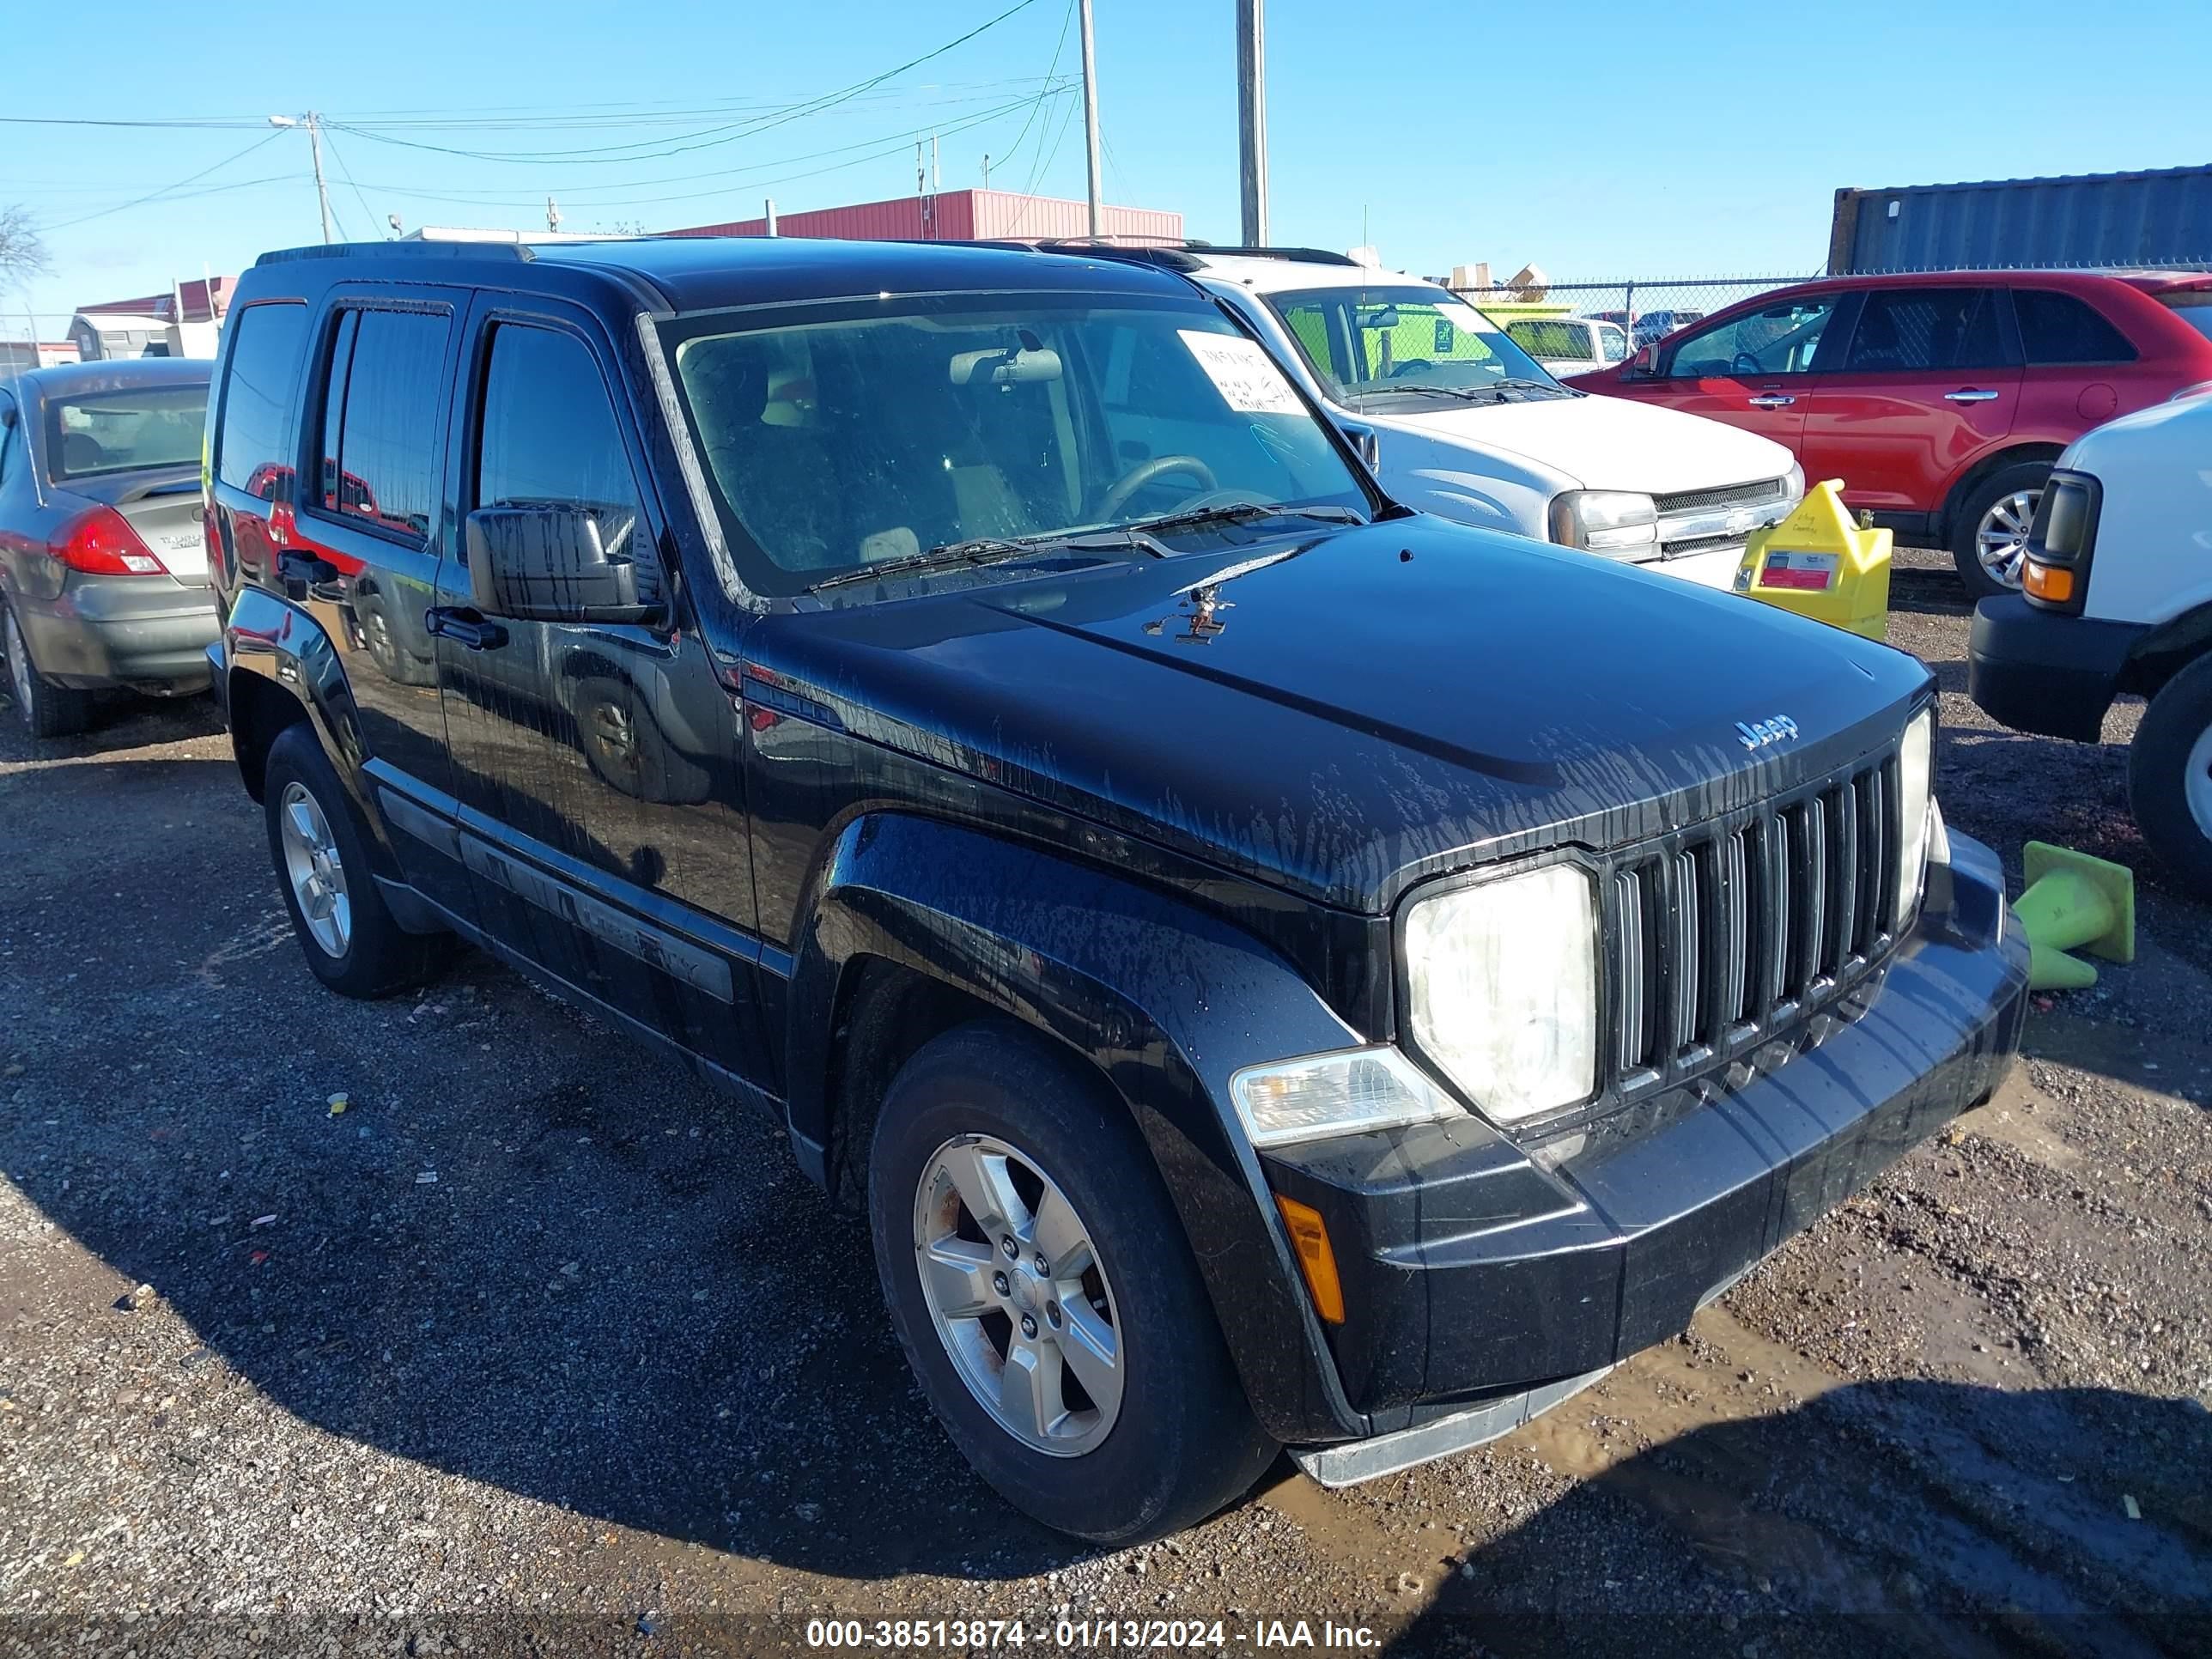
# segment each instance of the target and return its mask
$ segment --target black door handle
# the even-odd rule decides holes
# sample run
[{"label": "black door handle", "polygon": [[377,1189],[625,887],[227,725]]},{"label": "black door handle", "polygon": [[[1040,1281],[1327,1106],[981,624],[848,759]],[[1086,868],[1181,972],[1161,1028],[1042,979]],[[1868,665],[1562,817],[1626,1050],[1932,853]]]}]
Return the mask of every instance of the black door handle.
[{"label": "black door handle", "polygon": [[469,607],[434,607],[425,613],[426,627],[432,635],[449,639],[471,651],[498,648],[507,642],[507,634],[504,625],[485,619],[479,611]]}]

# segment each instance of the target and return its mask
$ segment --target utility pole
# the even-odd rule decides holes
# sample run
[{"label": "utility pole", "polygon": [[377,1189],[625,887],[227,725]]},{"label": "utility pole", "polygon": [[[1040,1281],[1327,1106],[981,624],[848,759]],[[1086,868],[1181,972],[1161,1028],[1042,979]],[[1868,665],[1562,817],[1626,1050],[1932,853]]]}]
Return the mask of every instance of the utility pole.
[{"label": "utility pole", "polygon": [[981,173],[982,176],[982,188],[986,190],[989,189],[990,156],[986,152],[982,157]]},{"label": "utility pole", "polygon": [[1102,235],[1100,143],[1093,32],[1092,0],[1079,0],[1081,56],[1085,128],[1088,189],[1088,233],[1094,240]]},{"label": "utility pole", "polygon": [[941,189],[941,178],[939,169],[939,153],[938,135],[933,131],[930,141],[930,188],[933,194]]},{"label": "utility pole", "polygon": [[765,198],[764,235],[769,238],[775,238],[779,234],[776,208],[773,197]]},{"label": "utility pole", "polygon": [[305,126],[310,138],[313,168],[318,193],[323,241],[326,245],[335,241],[331,209],[323,167],[320,138],[321,117],[315,112],[308,112],[300,116],[271,115],[268,119],[270,126],[285,129]]},{"label": "utility pole", "polygon": [[549,194],[546,204],[546,225],[549,233],[558,234],[562,217],[554,198]]},{"label": "utility pole", "polygon": [[1264,68],[1264,0],[1237,0],[1237,53],[1240,137],[1241,232],[1244,246],[1264,246],[1268,242],[1267,207],[1268,199]]}]

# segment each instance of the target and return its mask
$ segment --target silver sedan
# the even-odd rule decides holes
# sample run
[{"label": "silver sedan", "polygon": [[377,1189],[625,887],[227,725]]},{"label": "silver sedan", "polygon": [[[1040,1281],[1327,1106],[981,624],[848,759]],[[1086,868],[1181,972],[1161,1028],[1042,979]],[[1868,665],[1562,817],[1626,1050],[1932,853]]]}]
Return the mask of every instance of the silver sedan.
[{"label": "silver sedan", "polygon": [[83,728],[100,692],[118,689],[164,696],[198,693],[209,684],[204,647],[219,632],[208,582],[200,495],[200,462],[211,364],[186,359],[143,359],[41,368],[0,380],[0,634],[15,713],[33,738],[56,738]]}]

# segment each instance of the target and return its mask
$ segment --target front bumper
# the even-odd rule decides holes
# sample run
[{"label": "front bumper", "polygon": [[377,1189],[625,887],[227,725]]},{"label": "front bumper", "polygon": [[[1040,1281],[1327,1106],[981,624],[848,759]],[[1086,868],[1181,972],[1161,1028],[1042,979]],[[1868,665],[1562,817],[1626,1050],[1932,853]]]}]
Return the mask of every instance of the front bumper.
[{"label": "front bumper", "polygon": [[2091,743],[2100,740],[2103,717],[2118,690],[2134,650],[2147,631],[2142,625],[2073,616],[2038,608],[2020,594],[2006,594],[1983,599],[1977,606],[1971,631],[1968,687],[1974,702],[1999,723],[2015,730]]},{"label": "front bumper", "polygon": [[85,689],[125,686],[161,696],[204,690],[210,678],[206,648],[221,633],[211,591],[157,577],[73,575],[52,601],[18,601],[17,611],[33,658],[45,678],[62,686]]},{"label": "front bumper", "polygon": [[1801,1030],[1652,1103],[1564,1137],[1520,1143],[1474,1119],[1304,1144],[1262,1156],[1273,1190],[1314,1206],[1324,1217],[1343,1281],[1346,1322],[1327,1331],[1347,1401],[1378,1435],[1406,1434],[1411,1458],[1374,1442],[1335,1461],[1374,1474],[1500,1434],[1635,1352],[1682,1329],[1699,1306],[1960,1112],[1987,1097],[2017,1048],[2026,1006],[2027,946],[2006,919],[2001,869],[1988,848],[1954,835],[1951,865],[1934,867],[1921,921],[1887,961]]}]

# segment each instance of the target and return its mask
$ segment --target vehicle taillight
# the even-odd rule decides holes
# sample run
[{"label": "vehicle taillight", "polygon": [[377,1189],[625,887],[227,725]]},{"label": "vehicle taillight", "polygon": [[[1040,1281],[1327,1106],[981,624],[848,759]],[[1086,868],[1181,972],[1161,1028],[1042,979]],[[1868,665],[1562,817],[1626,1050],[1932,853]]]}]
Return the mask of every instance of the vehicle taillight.
[{"label": "vehicle taillight", "polygon": [[163,562],[154,554],[119,512],[110,507],[98,505],[69,523],[62,538],[49,544],[52,556],[72,569],[93,574],[154,575],[168,574]]}]

